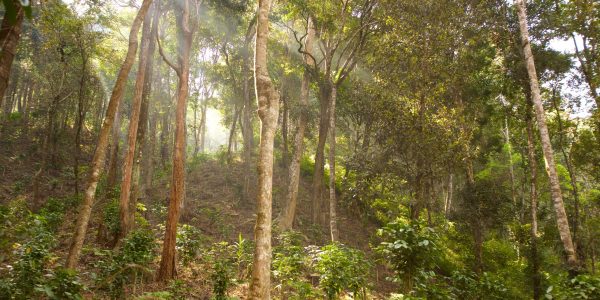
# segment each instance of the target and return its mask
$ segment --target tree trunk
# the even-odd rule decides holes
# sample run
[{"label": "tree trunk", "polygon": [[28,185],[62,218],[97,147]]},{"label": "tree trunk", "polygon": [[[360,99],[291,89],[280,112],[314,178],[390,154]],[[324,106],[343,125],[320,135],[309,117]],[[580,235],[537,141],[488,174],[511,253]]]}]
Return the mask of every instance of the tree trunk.
[{"label": "tree trunk", "polygon": [[513,163],[512,154],[512,147],[510,139],[510,130],[508,124],[508,120],[509,119],[505,118],[505,128],[504,133],[506,142],[508,149],[508,156],[509,170],[511,186],[511,199],[514,206],[516,209],[516,196],[515,179]]},{"label": "tree trunk", "polygon": [[535,146],[534,142],[532,118],[530,113],[527,113],[527,132],[528,156],[530,176],[530,195],[531,217],[531,266],[532,272],[533,294],[533,299],[536,300],[540,298],[542,293],[541,286],[541,275],[539,272],[539,262],[537,246],[537,162],[535,154]]},{"label": "tree trunk", "polygon": [[313,180],[312,203],[312,219],[315,224],[323,223],[321,218],[322,210],[322,198],[324,167],[324,163],[325,157],[324,153],[327,136],[329,128],[329,105],[331,102],[331,85],[334,84],[327,79],[323,79],[326,80],[319,85],[320,99],[320,107],[319,111],[320,115],[319,130],[318,140],[315,158],[315,162]]},{"label": "tree trunk", "polygon": [[[151,13],[147,13],[144,22],[142,30],[141,47],[139,55],[139,61],[132,103],[128,134],[127,149],[123,164],[123,176],[121,186],[119,208],[120,225],[119,240],[125,237],[132,229],[134,225],[135,201],[138,199],[130,199],[131,193],[132,178],[134,171],[134,159],[136,155],[136,147],[139,143],[137,139],[140,134],[143,138],[144,125],[141,125],[142,129],[138,130],[140,127],[140,121],[145,122],[145,118],[141,118],[141,114],[143,98],[143,92],[145,83],[148,59],[150,37],[151,21]],[[137,169],[137,177],[139,180],[139,166]],[[146,115],[147,113],[147,96],[146,98]]]},{"label": "tree trunk", "polygon": [[[297,129],[294,139],[294,150],[289,169],[289,180],[286,201],[278,222],[282,230],[288,230],[292,229],[296,211],[300,174],[300,163],[303,155],[304,147],[304,137],[308,119],[307,113],[308,107],[310,87],[310,72],[305,69],[302,80],[299,103],[300,105],[300,115],[298,120]],[[312,23],[312,19],[309,18],[307,26],[307,35],[304,48],[307,53],[312,53],[313,40],[315,33],[314,28]],[[312,65],[309,56],[305,54],[304,61],[306,65]]]},{"label": "tree trunk", "polygon": [[239,119],[239,114],[241,110],[241,106],[239,108],[237,104],[234,107],[234,109],[232,123],[229,134],[228,142],[227,155],[227,159],[228,163],[231,163],[232,159],[232,148],[234,143],[236,127],[238,119]]},{"label": "tree trunk", "polygon": [[177,225],[180,213],[180,209],[183,204],[185,195],[185,162],[186,128],[186,116],[188,92],[189,70],[190,66],[189,61],[192,43],[193,33],[193,28],[190,23],[190,5],[192,5],[191,0],[184,0],[183,7],[181,13],[176,13],[178,32],[177,36],[178,44],[178,66],[170,65],[175,68],[179,78],[178,85],[176,112],[176,119],[175,138],[173,154],[173,165],[171,189],[165,233],[161,258],[160,266],[157,279],[160,281],[166,281],[172,279],[176,276],[176,243]]},{"label": "tree trunk", "polygon": [[115,113],[114,124],[112,130],[112,140],[110,143],[110,157],[108,163],[107,170],[107,192],[111,192],[115,189],[117,182],[118,171],[117,167],[118,165],[119,147],[119,143],[121,131],[121,110],[119,107]]},{"label": "tree trunk", "polygon": [[[155,47],[159,12],[158,6],[159,2],[156,2],[147,13],[142,31],[142,43],[148,35],[148,41],[147,59],[145,63],[144,77],[141,98],[140,115],[138,124],[135,151],[135,157],[133,161],[131,184],[131,194],[129,199],[130,207],[129,211],[131,228],[135,227],[135,218],[136,204],[139,198],[147,195],[143,192],[144,182],[140,180],[142,172],[150,172],[147,169],[141,170],[142,162],[151,153],[145,154],[147,139],[150,99],[150,95],[153,76],[153,59]],[[140,67],[142,67],[141,59],[140,61]],[[142,45],[142,52],[144,50]]]},{"label": "tree trunk", "polygon": [[549,177],[552,198],[559,232],[567,258],[567,262],[571,273],[577,272],[578,267],[578,261],[573,244],[560,188],[560,184],[556,169],[556,165],[554,159],[554,155],[545,118],[545,113],[542,102],[540,89],[535,68],[534,60],[530,44],[527,22],[526,8],[523,0],[517,0],[516,3],[518,11],[519,23],[524,56],[527,70],[529,77],[531,93],[533,102],[544,155],[546,162],[546,171]]},{"label": "tree trunk", "polygon": [[[81,140],[81,133],[86,113],[87,112],[84,108],[85,94],[87,71],[87,63],[88,59],[83,42],[84,41],[79,40],[82,63],[79,92],[78,93],[78,98],[75,134],[74,149],[74,163],[73,167],[74,177],[75,195],[78,196],[79,194],[79,158],[81,150]],[[82,39],[81,35],[79,38]]]},{"label": "tree trunk", "polygon": [[2,48],[0,51],[0,109],[2,106],[3,99],[7,88],[13,62],[17,49],[17,47],[20,37],[24,15],[24,11],[19,1],[13,0],[16,11],[16,19],[12,23],[9,17],[5,14],[0,27],[0,40]]},{"label": "tree trunk", "polygon": [[132,24],[130,32],[128,49],[127,53],[117,77],[102,127],[99,136],[96,149],[92,161],[88,181],[86,185],[84,197],[77,220],[74,234],[66,261],[66,267],[72,269],[76,267],[84,240],[95,196],[97,184],[100,176],[101,168],[104,162],[108,141],[116,112],[123,95],[124,90],[129,72],[134,62],[138,44],[137,37],[140,26],[150,5],[153,0],[144,0]]},{"label": "tree trunk", "polygon": [[208,100],[206,97],[204,103],[203,101],[201,116],[201,122],[200,143],[200,151],[201,153],[205,153],[206,141],[206,123]]},{"label": "tree trunk", "polygon": [[581,260],[582,268],[585,268],[585,259],[584,252],[578,250],[583,249],[581,240],[578,235],[579,231],[580,208],[579,207],[580,202],[579,195],[579,190],[577,184],[577,176],[573,167],[571,157],[566,151],[564,143],[564,129],[561,116],[560,115],[560,109],[556,95],[556,89],[553,89],[552,102],[554,108],[556,112],[556,119],[558,127],[558,133],[559,141],[558,146],[563,156],[568,173],[569,173],[570,183],[572,187],[571,191],[574,205],[573,206],[574,210],[573,221],[573,234],[572,236],[576,252]]},{"label": "tree trunk", "polygon": [[330,149],[329,158],[329,187],[330,197],[329,201],[330,211],[330,229],[332,242],[337,242],[339,239],[339,234],[337,222],[337,208],[336,193],[335,182],[336,178],[335,173],[335,147],[336,143],[335,136],[336,138],[335,114],[335,110],[337,94],[337,87],[333,84],[331,92],[330,117],[330,138],[329,145]]},{"label": "tree trunk", "polygon": [[255,244],[252,276],[249,299],[270,300],[271,254],[272,189],[274,136],[276,129],[279,110],[279,93],[275,88],[269,76],[267,65],[267,44],[269,28],[269,22],[268,17],[271,4],[271,0],[259,0],[258,5],[255,52],[255,74],[256,96],[258,103],[258,113],[261,123],[261,130],[258,163],[258,190],[256,203],[257,207],[257,219],[254,234]]}]

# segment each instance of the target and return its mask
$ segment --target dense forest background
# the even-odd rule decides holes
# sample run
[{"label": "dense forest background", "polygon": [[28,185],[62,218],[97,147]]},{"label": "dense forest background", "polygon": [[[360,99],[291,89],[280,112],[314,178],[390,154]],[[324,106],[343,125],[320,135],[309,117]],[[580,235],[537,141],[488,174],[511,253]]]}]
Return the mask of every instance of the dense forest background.
[{"label": "dense forest background", "polygon": [[600,2],[594,0],[307,0],[2,0],[0,36],[0,299],[565,299],[600,299],[600,276],[597,272],[600,240]]}]

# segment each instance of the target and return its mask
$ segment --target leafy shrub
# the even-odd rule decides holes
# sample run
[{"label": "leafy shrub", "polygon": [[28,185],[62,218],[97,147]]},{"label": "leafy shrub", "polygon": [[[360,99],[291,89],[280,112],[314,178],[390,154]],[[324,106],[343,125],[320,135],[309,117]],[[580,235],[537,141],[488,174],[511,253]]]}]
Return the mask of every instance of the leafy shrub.
[{"label": "leafy shrub", "polygon": [[293,299],[309,299],[314,292],[311,283],[307,281],[306,276],[309,271],[307,267],[309,259],[302,244],[301,234],[293,231],[285,231],[277,237],[278,244],[273,251],[273,276],[278,283],[282,298]]},{"label": "leafy shrub", "polygon": [[232,254],[236,252],[234,248],[226,242],[220,242],[212,245],[206,256],[209,260],[211,267],[210,274],[210,278],[213,288],[213,292],[216,300],[223,300],[227,299],[227,290],[233,282],[235,265],[235,260]]},{"label": "leafy shrub", "polygon": [[433,229],[428,227],[422,226],[418,223],[410,224],[397,219],[396,221],[389,223],[384,227],[377,231],[377,235],[383,240],[376,249],[392,266],[396,274],[392,281],[401,281],[404,286],[404,292],[408,292],[412,290],[414,283],[415,277],[422,275],[436,265],[436,261],[438,254],[438,248],[436,244],[438,239],[437,235]]},{"label": "leafy shrub", "polygon": [[319,249],[315,247],[309,248],[309,254],[313,260],[313,265],[316,271],[320,276],[320,280],[319,285],[328,299],[333,299],[339,295],[343,291],[348,290],[354,293],[355,298],[365,298],[365,290],[367,286],[367,281],[368,271],[370,267],[362,252],[358,250],[350,248],[342,244],[334,243],[325,246]]},{"label": "leafy shrub", "polygon": [[186,265],[194,259],[196,258],[199,253],[201,244],[205,239],[200,230],[195,227],[191,225],[185,224],[181,224],[178,229],[177,233],[176,244],[177,252],[181,258],[184,265]]},{"label": "leafy shrub", "polygon": [[76,300],[83,299],[81,293],[84,289],[83,285],[80,281],[75,270],[59,268],[47,275],[47,279],[44,283],[37,286],[36,291],[40,292],[49,299],[54,300]]},{"label": "leafy shrub", "polygon": [[113,199],[105,206],[103,214],[103,219],[104,223],[108,230],[111,235],[117,235],[120,230],[119,207],[119,199]]},{"label": "leafy shrub", "polygon": [[233,244],[233,247],[235,251],[235,256],[237,271],[237,280],[244,280],[250,276],[251,269],[253,261],[253,252],[254,246],[252,242],[243,238],[240,233],[238,236],[238,241]]},{"label": "leafy shrub", "polygon": [[123,290],[123,286],[128,283],[134,282],[143,275],[151,272],[146,265],[152,261],[154,257],[154,250],[156,245],[152,231],[145,229],[140,229],[132,231],[124,240],[122,248],[116,253],[109,251],[97,251],[96,255],[103,257],[97,261],[96,266],[100,269],[101,273],[97,280],[97,288],[102,288],[107,290],[112,298],[116,298],[121,297]]},{"label": "leafy shrub", "polygon": [[587,275],[579,275],[574,278],[562,281],[547,288],[546,295],[545,294],[546,299],[568,300],[573,299],[600,299],[600,276],[596,275]]},{"label": "leafy shrub", "polygon": [[57,231],[61,224],[62,224],[64,215],[69,209],[77,207],[80,201],[80,198],[72,196],[74,197],[56,198],[49,198],[48,200],[42,208],[39,213],[40,217],[44,219],[45,224],[51,232]]}]

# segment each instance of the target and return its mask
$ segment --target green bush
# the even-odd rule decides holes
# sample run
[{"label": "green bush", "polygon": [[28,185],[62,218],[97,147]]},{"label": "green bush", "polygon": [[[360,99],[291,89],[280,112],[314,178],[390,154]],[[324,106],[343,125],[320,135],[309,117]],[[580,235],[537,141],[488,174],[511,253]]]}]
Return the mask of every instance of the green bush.
[{"label": "green bush", "polygon": [[123,241],[121,249],[115,253],[111,251],[97,251],[96,255],[100,257],[95,266],[100,270],[100,274],[97,278],[96,287],[107,290],[112,298],[119,298],[122,294],[124,285],[136,281],[144,275],[152,272],[146,267],[153,259],[156,245],[152,231],[145,229],[137,229],[130,233]]},{"label": "green bush", "polygon": [[237,272],[237,279],[241,281],[242,280],[246,279],[250,276],[253,260],[253,256],[254,244],[250,241],[243,238],[240,233],[238,236],[238,241],[233,244],[233,247],[235,251],[235,256]]},{"label": "green bush", "polygon": [[409,292],[413,289],[414,281],[434,268],[439,254],[437,244],[438,236],[432,228],[423,226],[417,223],[410,224],[398,219],[377,231],[377,235],[383,240],[376,248],[376,251],[382,255],[386,261],[390,263],[397,275],[393,278],[389,278],[393,281],[399,281],[403,283],[405,293]]},{"label": "green bush", "polygon": [[54,300],[76,300],[83,299],[81,293],[84,289],[84,285],[81,283],[76,271],[62,268],[58,268],[46,276],[47,280],[43,284],[39,284],[36,288],[36,290],[49,299]]},{"label": "green bush", "polygon": [[210,279],[212,284],[214,296],[216,300],[223,300],[227,299],[227,291],[234,279],[235,261],[233,254],[235,253],[235,249],[226,242],[220,242],[212,245],[206,256],[211,266],[210,273]]},{"label": "green bush", "polygon": [[563,280],[548,287],[545,297],[548,299],[566,300],[575,299],[600,299],[600,276],[596,275],[589,275],[583,274],[571,279]]},{"label": "green bush", "polygon": [[117,235],[120,230],[119,207],[119,200],[116,198],[108,202],[104,209],[103,214],[103,220],[106,227],[111,235]]},{"label": "green bush", "polygon": [[319,285],[328,299],[334,299],[342,292],[347,290],[353,293],[355,298],[364,299],[366,296],[367,283],[370,266],[362,252],[358,250],[350,248],[342,244],[334,243],[325,246],[319,249],[315,247],[309,248],[309,254],[312,259],[312,263],[316,272],[320,275]]},{"label": "green bush", "polygon": [[273,260],[272,271],[274,279],[277,281],[281,294],[282,298],[293,299],[306,299],[314,297],[314,291],[311,284],[307,279],[307,274],[310,274],[310,270],[308,269],[309,259],[302,244],[302,238],[299,233],[292,231],[287,231],[280,234],[277,238],[277,245],[273,251]]},{"label": "green bush", "polygon": [[177,252],[179,255],[183,264],[186,265],[194,259],[196,258],[200,251],[200,247],[206,239],[202,234],[199,229],[191,225],[185,224],[181,224],[178,229],[176,241]]}]

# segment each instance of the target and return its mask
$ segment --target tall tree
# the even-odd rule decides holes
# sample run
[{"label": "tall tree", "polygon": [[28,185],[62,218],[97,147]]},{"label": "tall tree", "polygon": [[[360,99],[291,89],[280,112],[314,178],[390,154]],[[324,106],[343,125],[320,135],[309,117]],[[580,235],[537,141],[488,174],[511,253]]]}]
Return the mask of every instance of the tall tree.
[{"label": "tall tree", "polygon": [[540,298],[541,294],[541,278],[539,262],[538,246],[538,231],[537,208],[538,195],[537,186],[537,162],[535,152],[535,143],[533,131],[533,122],[531,114],[531,108],[528,107],[526,117],[527,125],[526,123],[527,139],[527,150],[529,170],[530,180],[530,204],[531,226],[530,232],[531,246],[531,256],[530,261],[533,283],[533,299],[536,300]]},{"label": "tall tree", "polygon": [[559,233],[567,259],[568,266],[571,272],[576,272],[578,268],[578,261],[572,239],[568,220],[565,209],[554,157],[554,153],[551,143],[545,118],[545,111],[542,103],[541,94],[536,71],[533,54],[531,49],[527,21],[527,15],[524,0],[516,0],[515,2],[517,9],[524,58],[528,75],[532,99],[544,156],[546,163],[546,169],[550,182],[550,187]]},{"label": "tall tree", "polygon": [[[148,60],[149,47],[151,32],[152,12],[152,7],[146,15],[142,29],[141,48],[139,56],[139,62],[135,85],[128,133],[127,150],[124,160],[123,169],[123,176],[121,184],[121,191],[119,205],[119,216],[120,220],[119,235],[120,239],[124,238],[130,231],[133,227],[133,216],[135,212],[135,203],[136,199],[130,199],[134,161],[136,154],[136,149],[138,133],[138,129],[140,126],[140,119],[146,75]],[[142,122],[147,121],[143,118]]]},{"label": "tall tree", "polygon": [[186,137],[186,114],[189,85],[189,76],[191,48],[196,25],[194,21],[198,16],[198,3],[193,0],[183,0],[180,5],[176,10],[177,38],[178,47],[177,65],[171,62],[164,53],[158,41],[159,52],[165,61],[176,73],[178,77],[178,81],[177,98],[175,120],[175,139],[173,153],[173,164],[171,188],[166,226],[160,265],[157,280],[164,281],[174,278],[176,274],[176,243],[177,225],[180,213],[180,209],[184,201],[185,191],[185,159]]},{"label": "tall tree", "polygon": [[258,114],[261,124],[258,164],[258,190],[256,202],[257,208],[257,218],[254,232],[255,244],[252,276],[249,299],[270,300],[271,254],[272,192],[274,139],[279,111],[279,95],[270,78],[267,66],[267,46],[269,31],[269,14],[271,6],[271,0],[259,0],[258,3],[256,31],[254,76],[255,80],[256,98],[258,102]]},{"label": "tall tree", "polygon": [[11,1],[16,12],[16,15],[11,17],[7,10],[0,26],[0,41],[1,45],[0,56],[0,108],[2,107],[4,95],[6,92],[13,62],[16,52],[21,33],[24,16],[24,9],[21,5],[21,1],[17,0],[13,0]]},{"label": "tall tree", "polygon": [[100,175],[101,169],[104,163],[108,142],[116,112],[123,95],[128,75],[134,62],[138,44],[137,38],[140,27],[153,0],[144,0],[132,24],[129,37],[128,50],[118,74],[99,135],[97,144],[91,164],[89,175],[84,194],[84,198],[79,210],[74,232],[65,265],[68,268],[76,268],[85,237]]},{"label": "tall tree", "polygon": [[[293,226],[297,202],[300,174],[300,163],[304,150],[304,137],[308,118],[307,114],[309,98],[311,74],[309,70],[305,68],[302,79],[300,94],[300,115],[297,121],[296,131],[294,139],[294,150],[289,167],[289,175],[288,187],[284,209],[279,217],[279,225],[282,230],[290,230]],[[313,62],[308,55],[312,54],[315,31],[312,19],[308,18],[306,39],[304,43],[304,62],[308,67],[313,67]]]}]

